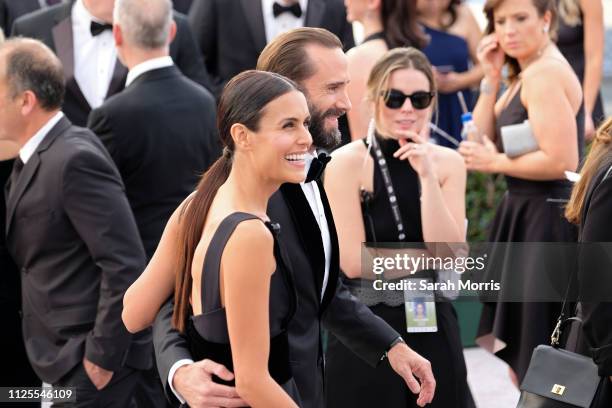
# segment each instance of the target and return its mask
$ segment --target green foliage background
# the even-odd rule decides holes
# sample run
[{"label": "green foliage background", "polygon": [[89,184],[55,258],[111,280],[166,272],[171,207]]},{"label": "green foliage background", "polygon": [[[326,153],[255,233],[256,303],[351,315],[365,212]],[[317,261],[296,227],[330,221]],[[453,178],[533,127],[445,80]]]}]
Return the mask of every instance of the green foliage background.
[{"label": "green foliage background", "polygon": [[506,184],[503,175],[493,174],[494,175],[475,172],[469,172],[467,177],[466,198],[466,209],[468,220],[467,242],[482,241],[486,241],[488,237],[488,228],[494,216],[497,206],[506,190]]}]

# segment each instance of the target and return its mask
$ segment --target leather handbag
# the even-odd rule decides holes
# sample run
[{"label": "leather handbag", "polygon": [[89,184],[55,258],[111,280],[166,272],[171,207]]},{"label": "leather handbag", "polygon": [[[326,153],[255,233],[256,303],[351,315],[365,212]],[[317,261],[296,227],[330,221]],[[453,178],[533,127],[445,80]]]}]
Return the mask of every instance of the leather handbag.
[{"label": "leather handbag", "polygon": [[552,346],[540,345],[534,350],[527,373],[520,387],[521,393],[517,408],[568,408],[573,407],[590,408],[600,382],[598,374],[598,368],[594,363],[591,358]]}]

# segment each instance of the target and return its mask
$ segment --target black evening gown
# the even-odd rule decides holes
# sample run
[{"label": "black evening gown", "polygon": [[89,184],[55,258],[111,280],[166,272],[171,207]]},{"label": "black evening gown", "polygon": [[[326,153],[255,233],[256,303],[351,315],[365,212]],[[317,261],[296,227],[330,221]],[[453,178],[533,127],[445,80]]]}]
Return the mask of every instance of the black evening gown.
[{"label": "black evening gown", "polygon": [[[579,79],[581,84],[583,83],[585,68],[584,39],[584,27],[582,22],[575,26],[570,26],[565,23],[562,18],[558,18],[557,44],[558,48],[570,64],[574,70]],[[593,108],[592,117],[595,128],[605,119],[602,100],[600,91],[598,93],[595,104]]]},{"label": "black evening gown", "polygon": [[[507,190],[498,206],[490,229],[489,242],[575,242],[577,238],[577,229],[566,220],[563,215],[565,201],[569,198],[571,191],[571,183],[565,180],[535,181],[506,176]],[[484,303],[476,342],[495,354],[511,366],[521,382],[526,372],[533,349],[540,344],[548,344],[561,308],[560,303],[531,302]],[[500,127],[521,123],[528,118],[528,114],[521,102],[519,89],[506,108],[502,110],[496,121],[497,146],[503,152],[500,133]],[[576,117],[579,151],[582,151],[584,127],[584,112],[582,107]],[[522,276],[528,277],[543,272],[533,266],[532,261],[525,256],[522,260]],[[494,340],[503,345],[493,347]],[[512,276],[511,271],[501,276]]]},{"label": "black evening gown", "polygon": [[[195,361],[210,359],[223,365],[233,372],[233,363],[225,310],[222,306],[220,298],[219,273],[222,255],[226,244],[238,224],[242,221],[259,218],[250,214],[237,212],[231,214],[223,220],[214,234],[206,253],[202,275],[202,314],[190,317],[187,323],[186,332],[191,353]],[[278,244],[279,225],[266,222],[266,226],[272,231],[274,238],[274,252],[277,268],[271,279],[270,296],[270,339],[269,372],[273,379],[300,405],[300,397],[291,372],[287,331],[287,326],[295,312],[297,297],[291,273],[288,268],[288,263]],[[215,382],[234,386],[234,381],[226,382],[217,377],[212,377]]]},{"label": "black evening gown", "polygon": [[[354,290],[361,285],[355,280],[344,277],[345,282],[354,293],[368,304],[373,312],[382,318],[403,336],[409,346],[430,361],[437,384],[434,400],[427,406],[434,408],[471,408],[475,406],[467,381],[467,375],[456,312],[450,302],[436,302],[438,333],[407,333],[403,295],[397,304],[373,303]],[[368,365],[330,334],[326,359],[326,396],[328,408],[360,407],[367,408],[375,407],[396,408],[417,407],[416,398],[407,387],[404,381],[391,367],[386,357],[375,369]],[[397,141],[377,138],[386,159],[398,199],[403,225],[408,226],[406,242],[423,242],[421,223],[418,175],[408,162],[394,158],[393,153],[400,147]],[[375,159],[373,192],[361,203],[367,242],[398,242],[397,227],[391,214],[391,208],[378,163]]]}]

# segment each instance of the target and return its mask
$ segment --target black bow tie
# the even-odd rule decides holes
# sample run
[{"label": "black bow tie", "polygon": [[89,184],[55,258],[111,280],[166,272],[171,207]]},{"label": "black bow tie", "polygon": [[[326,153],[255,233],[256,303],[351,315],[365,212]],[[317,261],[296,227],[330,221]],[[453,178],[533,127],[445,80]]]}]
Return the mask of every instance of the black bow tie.
[{"label": "black bow tie", "polygon": [[281,14],[286,12],[290,12],[291,13],[297,18],[301,17],[302,13],[302,10],[300,5],[299,2],[296,2],[291,5],[287,6],[284,6],[276,2],[273,5],[273,13],[275,18],[279,16]]},{"label": "black bow tie", "polygon": [[112,24],[103,24],[92,21],[90,27],[91,34],[95,37],[96,36],[102,33],[106,30],[112,30],[113,27]]},{"label": "black bow tie", "polygon": [[319,180],[324,172],[326,166],[329,162],[332,157],[324,153],[320,153],[318,157],[314,158],[311,162],[309,170],[306,178],[305,183],[310,183],[308,182]]}]

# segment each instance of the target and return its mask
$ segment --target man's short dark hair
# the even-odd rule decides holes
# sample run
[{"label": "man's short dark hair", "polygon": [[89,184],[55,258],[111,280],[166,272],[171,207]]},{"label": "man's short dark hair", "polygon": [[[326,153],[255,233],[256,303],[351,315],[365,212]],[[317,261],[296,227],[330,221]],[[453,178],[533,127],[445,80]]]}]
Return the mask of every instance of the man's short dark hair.
[{"label": "man's short dark hair", "polygon": [[342,43],[336,35],[324,29],[320,28],[305,27],[288,31],[278,36],[264,48],[258,60],[257,69],[276,73],[284,76],[298,83],[300,83],[315,74],[315,69],[306,51],[306,47],[310,45],[317,45],[322,47],[331,49],[338,48],[342,49]]},{"label": "man's short dark hair", "polygon": [[28,90],[35,94],[43,110],[52,111],[61,108],[65,92],[65,80],[61,63],[49,48],[40,41],[31,39],[17,38],[6,41],[0,49],[6,52],[5,80],[8,87],[9,93],[12,98]]}]

